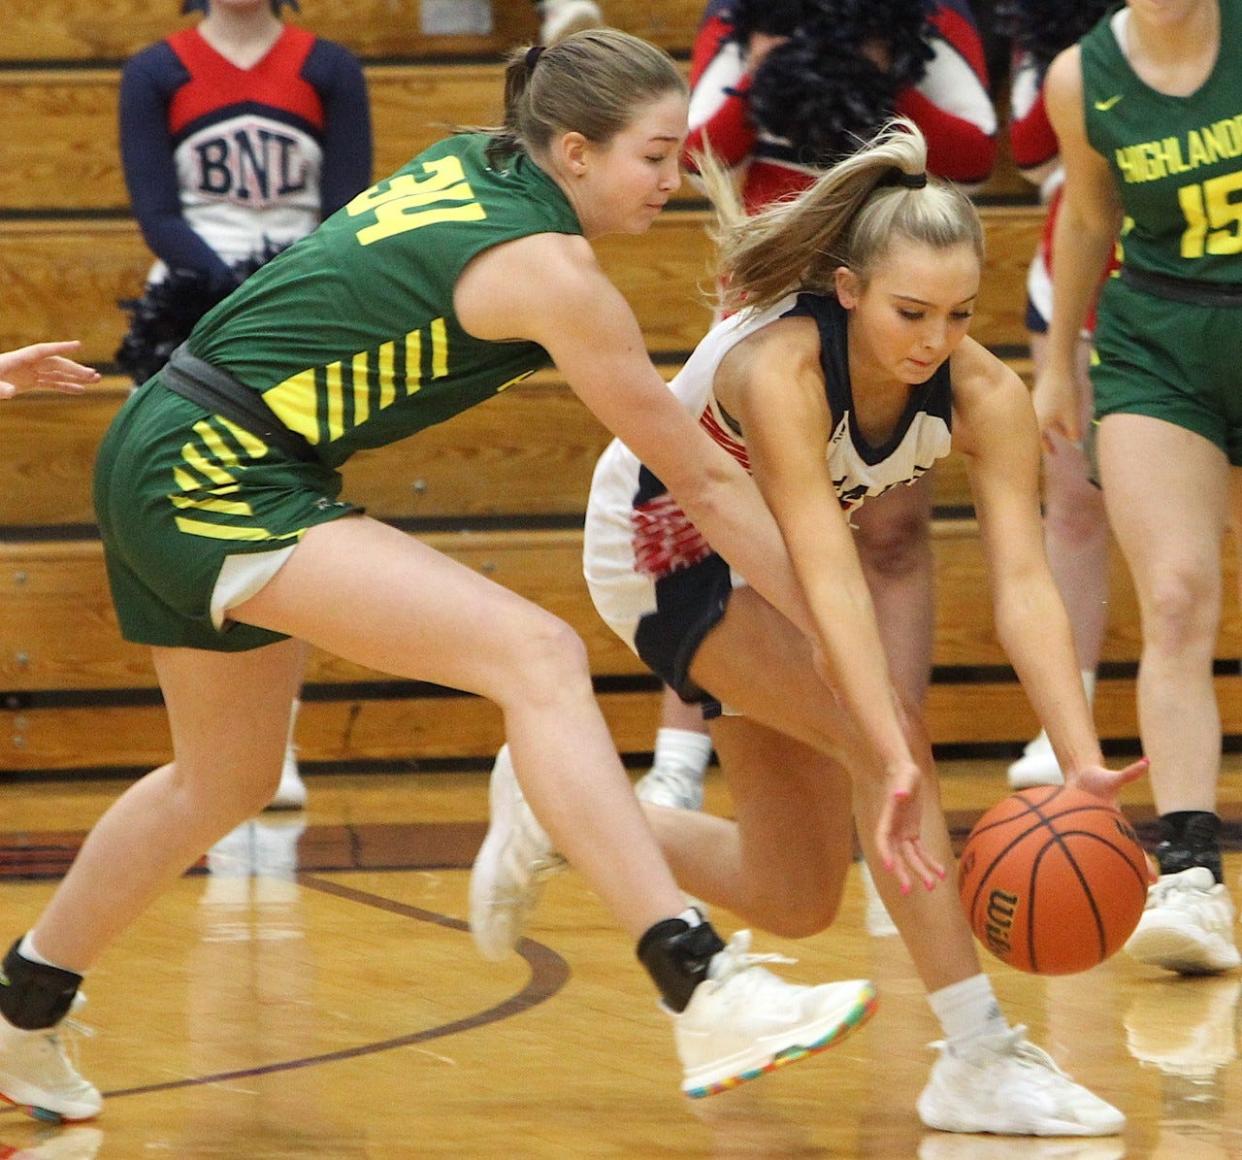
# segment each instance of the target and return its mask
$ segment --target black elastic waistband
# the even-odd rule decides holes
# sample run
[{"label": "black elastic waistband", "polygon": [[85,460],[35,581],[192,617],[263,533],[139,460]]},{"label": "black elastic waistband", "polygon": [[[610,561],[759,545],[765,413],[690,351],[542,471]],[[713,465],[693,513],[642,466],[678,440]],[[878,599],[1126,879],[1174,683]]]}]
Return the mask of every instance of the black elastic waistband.
[{"label": "black elastic waistband", "polygon": [[257,438],[295,458],[308,463],[318,463],[319,459],[311,445],[303,436],[284,425],[259,394],[226,372],[195,356],[183,344],[175,349],[158,379],[171,391],[228,419]]},{"label": "black elastic waistband", "polygon": [[1132,288],[1159,298],[1186,304],[1216,307],[1242,307],[1242,283],[1219,283],[1178,277],[1137,270],[1123,264],[1120,271],[1120,278]]}]

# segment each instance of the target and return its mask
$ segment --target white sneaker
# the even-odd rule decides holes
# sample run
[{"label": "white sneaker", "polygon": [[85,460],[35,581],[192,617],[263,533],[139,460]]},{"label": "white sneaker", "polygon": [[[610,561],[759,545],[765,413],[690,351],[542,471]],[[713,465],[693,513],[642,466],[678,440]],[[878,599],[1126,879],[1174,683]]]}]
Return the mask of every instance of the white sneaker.
[{"label": "white sneaker", "polygon": [[494,961],[504,960],[522,936],[526,920],[538,901],[544,882],[564,870],[568,863],[558,854],[521,793],[507,745],[498,751],[493,767],[489,789],[490,825],[472,869],[469,887],[469,924],[476,947],[484,958]]},{"label": "white sneaker", "polygon": [[697,771],[680,765],[656,764],[635,785],[635,791],[640,801],[664,807],[697,811],[703,807],[705,771]]},{"label": "white sneaker", "polygon": [[713,1095],[835,1045],[869,1018],[876,1008],[876,990],[868,980],[857,980],[812,986],[790,984],[758,965],[764,962],[793,962],[780,955],[749,955],[750,931],[739,931],[709,963],[708,977],[696,987],[685,1011],[673,1016],[675,1039],[684,1072],[681,1090],[692,1099]]},{"label": "white sneaker", "polygon": [[1233,936],[1234,908],[1225,886],[1216,882],[1210,869],[1197,866],[1174,874],[1162,875],[1149,889],[1145,908],[1137,927],[1125,945],[1126,951],[1139,962],[1162,967],[1183,974],[1212,974],[1238,967],[1242,962]]},{"label": "white sneaker", "polygon": [[899,931],[879,893],[872,874],[867,864],[862,862],[860,868],[866,901],[865,908],[865,926],[869,934],[875,937],[886,937],[898,935]]},{"label": "white sneaker", "polygon": [[307,801],[307,790],[298,769],[296,748],[291,745],[286,748],[279,785],[272,799],[264,809],[271,810],[299,810],[305,808]]},{"label": "white sneaker", "polygon": [[[100,1092],[79,1074],[70,1060],[62,1039],[63,1031],[90,1033],[73,1019],[66,1019],[54,1027],[32,1031],[17,1029],[0,1016],[0,1099],[18,1106],[36,1119],[54,1124],[91,1119],[100,1113],[103,1101]],[[74,1007],[80,1006],[84,1000],[80,995],[75,998]]]},{"label": "white sneaker", "polygon": [[539,5],[541,19],[540,40],[545,45],[551,45],[571,34],[591,28],[603,26],[605,22],[599,5],[591,0],[543,0]]},{"label": "white sneaker", "polygon": [[1024,747],[1023,755],[1008,767],[1007,776],[1010,787],[1016,790],[1045,785],[1064,785],[1064,777],[1046,733],[1042,732]]},{"label": "white sneaker", "polygon": [[70,1127],[51,1131],[37,1142],[15,1151],[0,1151],[0,1155],[16,1160],[93,1160],[99,1153],[105,1133],[96,1127]]},{"label": "white sneaker", "polygon": [[950,1132],[1043,1136],[1105,1136],[1120,1133],[1125,1126],[1125,1115],[1065,1075],[1046,1052],[1027,1041],[1025,1027],[1019,1026],[1002,1033],[978,1038],[957,1054],[941,1043],[935,1045],[942,1051],[916,1104],[921,1120],[928,1127]]}]

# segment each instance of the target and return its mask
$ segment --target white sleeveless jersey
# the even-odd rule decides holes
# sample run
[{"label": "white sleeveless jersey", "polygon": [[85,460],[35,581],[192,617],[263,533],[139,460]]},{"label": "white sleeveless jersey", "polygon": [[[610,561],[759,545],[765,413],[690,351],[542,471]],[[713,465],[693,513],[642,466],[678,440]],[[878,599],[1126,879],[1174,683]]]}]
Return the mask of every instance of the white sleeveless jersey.
[{"label": "white sleeveless jersey", "polygon": [[[727,353],[746,337],[783,316],[810,316],[819,326],[823,370],[833,426],[825,453],[837,497],[846,511],[898,485],[912,483],[949,452],[951,435],[951,386],[947,361],[926,383],[912,389],[910,400],[889,441],[872,447],[858,429],[854,412],[846,346],[846,313],[833,297],[807,293],[790,295],[765,311],[741,311],[715,326],[699,344],[669,387],[717,443],[749,470],[745,433],[720,405],[712,390],[716,371]],[[614,440],[599,459],[593,477],[585,528],[584,571],[599,613],[632,645],[636,621],[655,605],[654,584],[665,576],[704,560],[713,550],[657,479],[620,440]]]}]

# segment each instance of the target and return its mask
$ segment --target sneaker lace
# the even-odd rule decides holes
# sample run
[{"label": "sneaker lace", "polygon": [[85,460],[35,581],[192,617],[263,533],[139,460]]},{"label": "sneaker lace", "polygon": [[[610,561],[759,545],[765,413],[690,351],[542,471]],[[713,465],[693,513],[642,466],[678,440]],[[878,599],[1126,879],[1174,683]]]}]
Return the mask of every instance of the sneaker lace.
[{"label": "sneaker lace", "polygon": [[715,983],[720,984],[735,977],[742,976],[732,989],[740,998],[767,984],[773,977],[766,970],[752,970],[766,963],[779,964],[794,964],[798,960],[776,953],[753,954],[749,952],[751,934],[749,930],[735,932],[724,949],[713,957],[709,969],[709,976]]},{"label": "sneaker lace", "polygon": [[85,1085],[86,1081],[82,1079],[78,1070],[80,1058],[80,1039],[94,1037],[94,1028],[79,1020],[68,1016],[59,1023],[43,1032],[41,1037],[46,1045],[46,1049],[52,1053],[59,1068],[65,1069],[76,1083]]},{"label": "sneaker lace", "polygon": [[1151,909],[1170,905],[1194,912],[1199,919],[1209,925],[1230,925],[1233,916],[1229,915],[1223,888],[1215,883],[1207,888],[1187,879],[1186,872],[1161,877],[1149,891],[1146,908]]},{"label": "sneaker lace", "polygon": [[78,1019],[68,1016],[52,1032],[50,1036],[58,1050],[71,1064],[76,1072],[80,1056],[80,1040],[94,1038],[95,1028]]},{"label": "sneaker lace", "polygon": [[1030,1041],[1027,1037],[1027,1026],[1017,1025],[1004,1033],[996,1044],[995,1049],[998,1053],[1010,1056],[1025,1068],[1033,1068],[1045,1073],[1051,1073],[1047,1077],[1072,1082],[1069,1077],[1046,1051]]},{"label": "sneaker lace", "polygon": [[515,842],[514,857],[520,862],[525,862],[528,880],[534,884],[540,884],[568,867],[568,861],[552,847],[550,839],[523,798],[519,808],[524,816],[515,831]]},{"label": "sneaker lace", "polygon": [[549,851],[537,857],[531,862],[531,881],[540,885],[569,867],[568,862],[562,855],[554,851]]},{"label": "sneaker lace", "polygon": [[1160,877],[1149,889],[1146,905],[1146,909],[1153,909],[1167,904],[1173,896],[1184,890],[1184,884],[1179,881],[1177,876],[1169,875]]},{"label": "sneaker lace", "polygon": [[486,905],[493,910],[507,911],[519,907],[525,910],[533,909],[547,880],[557,875],[568,867],[568,861],[561,855],[553,851],[532,858],[529,864],[529,875],[524,884],[514,885],[507,889],[497,889],[493,895],[486,900]]},{"label": "sneaker lace", "polygon": [[[995,1035],[991,1035],[980,1041],[979,1046],[986,1047],[987,1051],[996,1055],[1010,1058],[1043,1081],[1072,1081],[1047,1052],[1027,1039],[1027,1025],[1017,1025]],[[934,1049],[943,1052],[951,1051],[947,1041],[939,1040],[929,1044]]]}]

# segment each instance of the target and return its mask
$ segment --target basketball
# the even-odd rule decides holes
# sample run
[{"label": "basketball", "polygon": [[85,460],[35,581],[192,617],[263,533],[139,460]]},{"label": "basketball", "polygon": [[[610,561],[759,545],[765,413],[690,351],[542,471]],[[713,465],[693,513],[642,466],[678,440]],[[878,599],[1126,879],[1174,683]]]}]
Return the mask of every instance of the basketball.
[{"label": "basketball", "polygon": [[1062,786],[1041,786],[1013,793],[982,815],[969,834],[958,865],[958,891],[976,938],[1003,962],[1019,970],[1040,975],[1063,975],[1084,971],[1106,960],[1121,947],[1138,923],[1147,898],[1148,860],[1135,831],[1122,814],[1086,792]]}]

